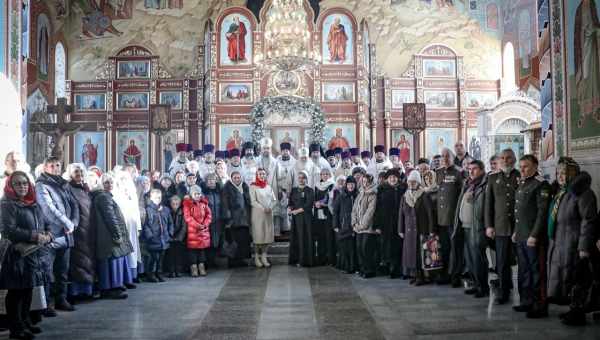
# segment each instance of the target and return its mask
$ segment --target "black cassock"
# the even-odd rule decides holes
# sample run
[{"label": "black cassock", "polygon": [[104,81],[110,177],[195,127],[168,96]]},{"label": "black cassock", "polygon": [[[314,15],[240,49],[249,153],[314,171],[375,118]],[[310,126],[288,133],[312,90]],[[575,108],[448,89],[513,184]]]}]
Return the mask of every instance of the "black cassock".
[{"label": "black cassock", "polygon": [[308,187],[302,188],[293,188],[290,195],[289,202],[289,207],[292,211],[303,207],[304,212],[292,216],[289,255],[289,264],[293,265],[298,264],[305,266],[313,266],[313,261],[314,247],[312,235],[312,209],[314,201],[314,190]]}]

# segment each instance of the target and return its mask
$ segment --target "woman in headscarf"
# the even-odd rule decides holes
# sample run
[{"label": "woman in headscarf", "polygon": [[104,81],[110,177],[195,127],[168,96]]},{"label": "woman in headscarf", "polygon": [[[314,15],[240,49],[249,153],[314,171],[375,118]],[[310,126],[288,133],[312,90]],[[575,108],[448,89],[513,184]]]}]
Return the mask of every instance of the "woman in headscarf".
[{"label": "woman in headscarf", "polygon": [[314,262],[314,247],[312,231],[312,221],[313,215],[312,210],[314,203],[314,190],[308,186],[309,177],[307,172],[303,170],[298,173],[297,180],[299,185],[293,188],[290,194],[288,210],[288,214],[292,215],[289,254],[289,264],[293,265],[311,267]]},{"label": "woman in headscarf", "polygon": [[256,172],[256,177],[253,183],[252,182],[249,189],[251,208],[251,223],[252,237],[255,248],[255,264],[257,268],[266,267],[270,267],[267,256],[268,246],[274,242],[273,209],[276,202],[276,198],[272,188],[267,182],[267,175],[266,170],[262,168],[258,168]]},{"label": "woman in headscarf", "polygon": [[354,233],[352,229],[352,211],[355,200],[358,193],[355,180],[353,176],[348,176],[345,181],[344,186],[335,199],[333,205],[333,227],[336,234],[336,241],[339,254],[337,264],[337,268],[348,274],[354,273],[356,269],[355,240]]},{"label": "woman in headscarf", "polygon": [[427,194],[425,189],[421,185],[421,177],[419,171],[412,171],[407,180],[408,188],[401,200],[398,218],[398,233],[403,242],[402,267],[403,265],[404,275],[411,278],[410,283],[418,286],[425,283],[425,279],[421,261],[421,246],[425,237],[432,233],[434,225],[433,205],[430,198]]},{"label": "woman in headscarf", "polygon": [[[142,220],[141,216],[142,210],[140,209],[138,197],[134,181],[129,171],[118,170],[114,172],[114,179],[113,183],[114,187],[113,193],[115,202],[117,203],[123,215],[126,225],[130,242],[134,251],[130,253],[128,262],[132,273],[131,274],[135,282],[139,282],[137,278],[138,273],[143,273],[143,267],[142,252],[140,248],[139,236],[142,228]],[[145,207],[144,212],[145,215]]]},{"label": "woman in headscarf", "polygon": [[[80,298],[90,298],[93,294],[93,285],[96,277],[95,268],[95,230],[90,222],[92,203],[88,184],[86,183],[88,176],[84,165],[80,163],[74,163],[67,166],[66,176],[69,183],[69,188],[79,207],[79,223],[74,232],[74,246],[71,252],[70,259],[69,276],[71,282],[69,286],[69,296]],[[95,173],[91,173],[96,177]]]},{"label": "woman in headscarf", "polygon": [[330,168],[322,168],[320,172],[320,182],[316,184],[315,191],[314,213],[313,224],[313,240],[316,244],[316,263],[319,265],[335,265],[336,258],[335,245],[335,235],[332,226],[332,221],[331,214],[328,208],[330,196],[330,193],[333,189],[335,185]]},{"label": "woman in headscarf", "polygon": [[6,297],[6,309],[10,334],[10,339],[33,339],[34,335],[41,332],[41,328],[33,326],[30,316],[30,311],[33,295],[33,288],[49,284],[49,254],[46,247],[53,239],[49,229],[44,222],[44,217],[40,207],[36,202],[36,197],[33,183],[29,179],[27,174],[21,171],[14,171],[7,179],[0,205],[1,209],[2,238],[8,239],[12,244],[8,249],[1,267],[0,276],[0,289],[8,290]]},{"label": "woman in headscarf", "polygon": [[236,170],[231,173],[231,179],[226,184],[223,190],[222,205],[225,227],[225,237],[228,242],[238,244],[235,253],[229,260],[229,267],[242,266],[247,266],[246,259],[251,258],[251,251],[250,246],[251,240],[249,228],[250,228],[251,202],[248,185],[243,181],[240,172]]},{"label": "woman in headscarf", "polygon": [[581,263],[587,263],[594,246],[594,237],[596,232],[594,222],[597,212],[597,203],[595,194],[591,189],[591,176],[586,172],[581,171],[579,166],[571,157],[561,157],[558,163],[554,187],[556,192],[549,208],[548,229],[549,244],[548,255],[548,302],[562,305],[569,304],[573,288],[578,282],[576,278],[576,271]]},{"label": "woman in headscarf", "polygon": [[101,179],[101,187],[92,188],[93,219],[96,232],[96,255],[98,283],[102,298],[117,299],[124,299],[128,296],[122,291],[127,287],[133,287],[133,278],[128,255],[134,252],[125,220],[121,209],[113,197],[115,179],[110,173],[104,173]]}]

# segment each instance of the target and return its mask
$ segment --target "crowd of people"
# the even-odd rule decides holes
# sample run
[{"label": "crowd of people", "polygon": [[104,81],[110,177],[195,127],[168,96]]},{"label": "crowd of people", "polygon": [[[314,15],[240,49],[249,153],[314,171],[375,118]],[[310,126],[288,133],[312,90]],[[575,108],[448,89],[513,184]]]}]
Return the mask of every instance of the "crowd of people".
[{"label": "crowd of people", "polygon": [[210,144],[194,152],[188,144],[177,144],[177,157],[166,172],[139,170],[127,163],[109,171],[76,163],[65,166],[56,157],[50,157],[32,173],[17,151],[7,154],[2,181],[0,259],[0,289],[4,289],[6,317],[0,325],[8,327],[11,339],[32,339],[43,330],[37,325],[43,317],[57,317],[56,310],[70,312],[78,301],[97,298],[122,299],[141,282],[155,283],[186,274],[194,278],[204,276],[224,258],[229,267],[250,266],[270,268],[268,250],[277,237],[289,237],[289,264],[296,266],[332,266],[346,274],[357,274],[366,279],[378,276],[407,280],[415,286],[433,283],[465,288],[465,293],[483,299],[493,290],[494,304],[506,304],[512,295],[512,265],[518,264],[519,303],[512,308],[530,318],[548,317],[548,303],[570,305],[569,312],[560,315],[566,324],[585,324],[586,313],[597,308],[600,243],[596,198],[591,188],[591,178],[573,159],[561,157],[552,186],[538,172],[538,160],[531,154],[517,159],[509,148],[490,159],[487,173],[485,163],[470,157],[461,141],[430,159],[401,163],[399,149],[376,145],[373,153],[355,148],[323,151],[319,143],[300,148],[295,156],[289,143],[279,145],[279,155],[274,157],[272,140],[264,137],[257,146],[247,141],[240,150],[218,151]]}]

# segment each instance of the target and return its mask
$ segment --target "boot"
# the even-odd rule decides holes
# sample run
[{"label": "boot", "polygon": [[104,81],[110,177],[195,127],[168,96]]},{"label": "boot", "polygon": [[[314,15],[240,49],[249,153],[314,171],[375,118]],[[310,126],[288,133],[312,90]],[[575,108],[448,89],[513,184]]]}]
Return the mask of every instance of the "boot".
[{"label": "boot", "polygon": [[191,265],[190,269],[191,277],[198,277],[198,266],[194,264],[195,265]]},{"label": "boot", "polygon": [[159,283],[160,282],[165,282],[165,280],[158,271],[157,273],[156,271],[155,275]]},{"label": "boot", "polygon": [[263,266],[263,264],[260,259],[260,255],[257,250],[254,256],[255,262],[255,266],[258,268],[262,268]]},{"label": "boot", "polygon": [[272,265],[268,262],[267,253],[267,248],[263,249],[261,257],[261,261],[264,266],[265,267],[267,268],[271,266]]},{"label": "boot", "polygon": [[146,277],[146,281],[151,283],[155,283],[159,282],[158,278],[156,277],[154,273],[148,273]]},{"label": "boot", "polygon": [[67,300],[63,298],[59,298],[56,302],[55,304],[55,308],[56,310],[65,311],[72,312],[70,311],[75,311],[75,309]]},{"label": "boot", "polygon": [[199,271],[199,275],[202,276],[206,276],[207,274],[204,263],[200,263],[198,267]]}]

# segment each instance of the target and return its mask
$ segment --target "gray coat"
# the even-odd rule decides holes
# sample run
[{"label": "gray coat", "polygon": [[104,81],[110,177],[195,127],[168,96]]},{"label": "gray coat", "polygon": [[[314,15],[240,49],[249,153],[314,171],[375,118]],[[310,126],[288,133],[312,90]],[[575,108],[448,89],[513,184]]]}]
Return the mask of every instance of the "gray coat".
[{"label": "gray coat", "polygon": [[[51,232],[56,239],[66,235],[65,229],[72,231],[79,225],[79,207],[72,195],[65,180],[58,176],[54,176],[44,173],[38,179],[35,186],[36,194],[36,200],[42,209],[46,223],[48,224]],[[70,237],[69,246],[73,247],[72,237]]]},{"label": "gray coat", "polygon": [[592,179],[588,173],[583,172],[574,179],[570,185],[568,192],[564,194],[559,206],[555,225],[554,234],[550,239],[548,254],[548,296],[561,300],[566,300],[571,292],[574,283],[576,263],[579,259],[579,251],[591,252],[594,245],[594,220],[596,218],[597,206],[596,196],[590,188]]}]

